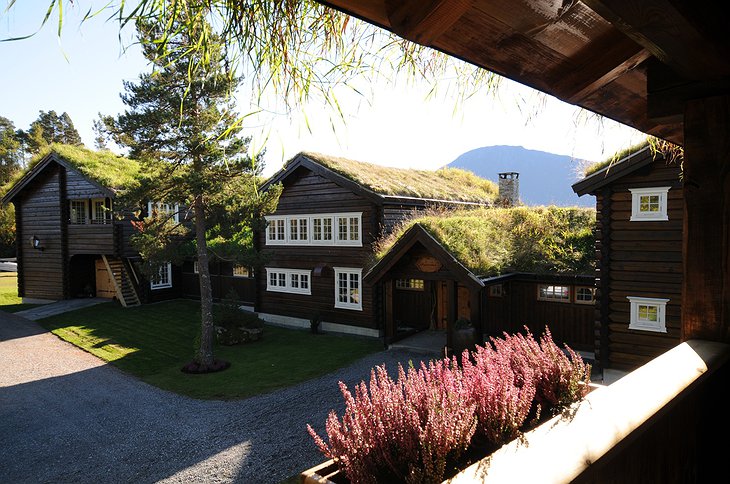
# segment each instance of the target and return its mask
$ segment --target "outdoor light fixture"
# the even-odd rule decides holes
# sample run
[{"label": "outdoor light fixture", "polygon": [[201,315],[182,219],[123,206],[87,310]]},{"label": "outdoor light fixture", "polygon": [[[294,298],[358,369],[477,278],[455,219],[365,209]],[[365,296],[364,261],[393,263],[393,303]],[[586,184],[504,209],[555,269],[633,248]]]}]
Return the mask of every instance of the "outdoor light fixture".
[{"label": "outdoor light fixture", "polygon": [[40,244],[40,240],[37,236],[33,235],[30,240],[31,245],[33,248],[38,250],[43,251],[43,246],[42,248]]}]

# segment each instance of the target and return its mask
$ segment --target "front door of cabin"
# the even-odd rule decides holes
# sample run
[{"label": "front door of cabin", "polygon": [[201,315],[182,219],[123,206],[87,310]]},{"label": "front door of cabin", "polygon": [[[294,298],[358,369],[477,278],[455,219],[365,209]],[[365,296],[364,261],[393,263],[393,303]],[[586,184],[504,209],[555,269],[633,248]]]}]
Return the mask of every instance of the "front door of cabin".
[{"label": "front door of cabin", "polygon": [[419,279],[403,279],[395,281],[393,292],[393,318],[398,332],[410,329],[420,330],[429,329],[431,326],[434,299],[431,294],[432,282]]},{"label": "front door of cabin", "polygon": [[102,298],[114,298],[116,294],[115,288],[105,264],[102,259],[97,259],[95,262],[96,288],[96,296]]}]

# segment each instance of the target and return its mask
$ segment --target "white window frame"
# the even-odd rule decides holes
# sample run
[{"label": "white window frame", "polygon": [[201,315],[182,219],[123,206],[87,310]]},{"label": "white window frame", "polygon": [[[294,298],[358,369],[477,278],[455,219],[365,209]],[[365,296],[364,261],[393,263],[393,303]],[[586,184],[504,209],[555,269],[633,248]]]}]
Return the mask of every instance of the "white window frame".
[{"label": "white window frame", "polygon": [[[73,225],[83,225],[89,223],[88,208],[89,199],[69,199],[69,223]],[[74,212],[73,205],[75,203],[79,203],[83,204],[83,217],[82,221],[75,220],[73,216]]]},{"label": "white window frame", "polygon": [[196,260],[194,261],[193,262],[193,273],[198,274],[199,274],[199,265],[197,260]]},{"label": "white window frame", "polygon": [[[252,276],[252,270],[248,267],[243,265],[237,264],[232,266],[232,273],[233,277],[242,278],[251,278]],[[243,274],[237,274],[236,271],[242,269],[245,271],[245,275]]]},{"label": "white window frame", "polygon": [[[111,210],[107,210],[106,205],[106,198],[96,198],[91,200],[91,217],[90,222],[93,224],[107,224],[111,223]],[[97,202],[100,202],[103,207],[100,216],[97,212]]]},{"label": "white window frame", "polygon": [[267,222],[266,235],[266,245],[285,245],[287,242],[286,231],[287,233],[286,227],[288,222],[284,216],[266,216],[265,218]]},{"label": "white window frame", "polygon": [[[266,290],[272,292],[277,292],[307,295],[311,295],[311,287],[312,283],[311,270],[291,269],[284,268],[266,267]],[[271,275],[274,275],[278,284],[272,285]],[[306,288],[302,288],[302,277],[306,277]],[[293,283],[293,279],[297,281],[296,286]],[[280,286],[282,280],[284,284]],[[282,279],[281,275],[285,276]],[[294,279],[292,276],[296,276]]]},{"label": "white window frame", "polygon": [[[639,188],[629,189],[632,195],[632,213],[629,221],[668,221],[668,214],[667,210],[668,192],[671,187],[653,187],[651,188]],[[641,198],[645,196],[657,196],[659,199],[659,211],[641,211]]]},{"label": "white window frame", "polygon": [[[305,214],[297,214],[266,216],[267,225],[265,241],[266,245],[284,245],[299,246],[303,245],[318,246],[347,246],[362,247],[363,242],[362,223],[362,212],[345,212],[341,213]],[[315,220],[321,220],[321,234],[324,235],[325,220],[329,221],[329,229],[330,238],[315,239]],[[345,238],[340,238],[339,225],[339,219],[346,219],[346,233]],[[292,230],[293,222],[296,229],[295,234]],[[280,230],[283,223],[283,235]],[[356,232],[352,231],[356,224]],[[299,237],[305,234],[306,238]]]},{"label": "white window frame", "polygon": [[161,265],[158,270],[158,276],[162,276],[165,275],[167,280],[166,281],[162,280],[159,282],[155,282],[155,278],[150,277],[150,289],[155,290],[167,288],[172,288],[172,279],[171,262],[166,263]]},{"label": "white window frame", "polygon": [[[656,332],[667,333],[666,324],[666,305],[671,299],[638,297],[634,296],[626,296],[630,303],[630,320],[629,329]],[[650,307],[656,307],[657,311],[657,320],[653,321],[640,317],[640,310],[641,306]]]},{"label": "white window frame", "polygon": [[[574,301],[576,304],[591,305],[595,304],[595,288],[588,286],[575,286],[574,291]],[[590,301],[580,300],[578,298],[578,294],[581,289],[587,289],[591,292],[591,297]]]},{"label": "white window frame", "polygon": [[[537,299],[541,301],[567,303],[571,303],[571,294],[572,296],[571,286],[563,284],[537,284]],[[547,292],[548,288],[557,288],[555,287],[566,288],[567,290],[567,297],[553,297],[549,295],[542,295],[541,289],[545,288]],[[553,289],[550,293],[555,294],[555,290]]]},{"label": "white window frame", "polygon": [[[334,307],[340,309],[357,310],[362,311],[363,290],[362,277],[362,268],[354,268],[334,267],[334,292],[335,302]],[[351,286],[351,275],[356,275],[358,285],[357,302],[344,301],[340,301],[339,297],[340,293],[340,287],[339,282],[341,274],[345,274],[349,277],[346,278],[346,291],[349,295],[352,289]]]},{"label": "white window frame", "polygon": [[[179,223],[179,203],[173,203],[175,204],[164,202],[154,201],[148,201],[148,216],[151,217],[153,213],[153,208],[158,214],[172,215],[172,220],[177,223]],[[175,212],[171,212],[172,209]]]}]

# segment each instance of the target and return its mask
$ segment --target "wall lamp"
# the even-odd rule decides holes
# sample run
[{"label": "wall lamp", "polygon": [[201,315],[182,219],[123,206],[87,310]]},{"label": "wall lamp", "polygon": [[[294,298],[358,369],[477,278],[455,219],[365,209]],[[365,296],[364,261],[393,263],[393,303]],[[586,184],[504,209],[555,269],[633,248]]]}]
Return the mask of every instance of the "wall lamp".
[{"label": "wall lamp", "polygon": [[31,246],[35,249],[41,251],[45,250],[44,249],[41,245],[41,241],[40,240],[37,236],[33,235],[30,240]]}]

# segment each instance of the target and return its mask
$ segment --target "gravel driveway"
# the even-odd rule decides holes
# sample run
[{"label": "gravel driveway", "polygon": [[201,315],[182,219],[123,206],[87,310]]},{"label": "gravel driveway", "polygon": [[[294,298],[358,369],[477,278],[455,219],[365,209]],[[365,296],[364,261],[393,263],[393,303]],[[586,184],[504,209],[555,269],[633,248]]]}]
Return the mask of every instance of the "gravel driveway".
[{"label": "gravel driveway", "polygon": [[276,483],[324,460],[305,430],[309,422],[322,434],[327,413],[333,408],[341,414],[343,406],[337,383],[340,379],[350,386],[368,377],[370,368],[383,362],[394,371],[398,362],[419,361],[423,355],[399,350],[391,350],[372,355],[332,374],[269,394],[238,401],[202,401],[176,395],[145,384],[47,332],[31,321],[0,311],[0,483],[72,482],[76,483],[155,482],[231,482]]}]

